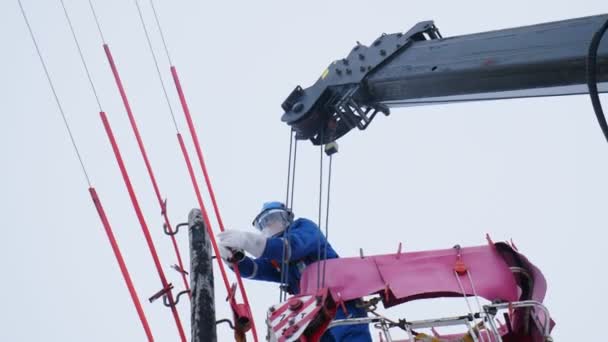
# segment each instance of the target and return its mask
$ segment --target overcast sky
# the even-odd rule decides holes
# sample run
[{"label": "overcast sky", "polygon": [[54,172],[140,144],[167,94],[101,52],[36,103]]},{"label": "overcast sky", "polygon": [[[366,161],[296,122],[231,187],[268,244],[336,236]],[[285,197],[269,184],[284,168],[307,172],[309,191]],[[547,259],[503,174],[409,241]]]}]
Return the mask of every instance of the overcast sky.
[{"label": "overcast sky", "polygon": [[[587,95],[562,98],[515,100],[395,109],[389,118],[379,117],[366,132],[354,132],[341,140],[341,150],[334,160],[330,239],[340,256],[355,256],[362,247],[366,254],[395,252],[400,240],[408,251],[484,244],[486,232],[496,240],[513,239],[521,251],[543,270],[549,284],[546,302],[557,324],[554,334],[557,341],[591,340],[604,322],[600,310],[606,301],[605,214],[608,204],[608,148],[600,132]],[[404,1],[214,1],[156,1],[174,64],[179,70],[199,134],[226,227],[246,230],[263,201],[285,199],[288,129],[280,120],[280,104],[296,85],[310,86],[332,60],[345,57],[357,40],[368,45],[381,33],[404,32],[419,21],[433,19],[444,37],[604,13],[608,11],[605,1],[435,1],[431,3]],[[87,189],[87,185],[70,144],[16,0],[0,1],[1,53],[0,101],[3,113],[0,128],[0,220],[3,226],[0,241],[0,341],[140,341],[146,339]],[[91,177],[103,201],[157,341],[175,341],[178,336],[168,308],[145,300],[161,287],[102,126],[59,1],[23,0],[24,4]],[[119,68],[173,223],[186,220],[189,209],[197,205],[178,146],[168,111],[133,1],[94,1],[103,30]],[[111,121],[168,277],[181,290],[180,277],[168,267],[176,262],[170,240],[162,234],[159,210],[111,75],[87,1],[66,1],[104,108]],[[297,216],[317,218],[318,148],[300,143],[294,208]],[[434,309],[415,302],[389,311],[391,317],[411,320],[467,311],[463,302],[433,303]],[[264,335],[265,310],[279,298],[276,284],[246,282],[260,336]],[[176,96],[148,1],[141,2],[181,131],[187,130]],[[216,271],[217,318],[230,317],[223,286]],[[189,307],[186,302],[178,304],[184,326],[189,333]],[[188,260],[187,233],[177,235],[183,257]],[[229,341],[232,332],[220,326],[219,341]]]}]

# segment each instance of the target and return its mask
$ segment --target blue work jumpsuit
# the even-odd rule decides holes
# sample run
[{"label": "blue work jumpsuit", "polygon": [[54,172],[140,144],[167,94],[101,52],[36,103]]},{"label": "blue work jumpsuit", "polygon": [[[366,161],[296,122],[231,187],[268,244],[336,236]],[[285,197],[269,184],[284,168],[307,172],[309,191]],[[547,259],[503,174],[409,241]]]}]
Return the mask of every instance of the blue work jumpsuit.
[{"label": "blue work jumpsuit", "polygon": [[[308,219],[301,218],[294,221],[286,231],[272,238],[268,238],[264,252],[259,258],[254,259],[246,257],[238,264],[239,270],[243,277],[252,279],[275,282],[281,282],[281,262],[285,248],[286,258],[289,262],[287,279],[288,291],[291,295],[300,293],[299,284],[301,273],[306,266],[318,260],[318,245],[320,241],[322,259],[327,247],[327,259],[338,258],[337,254],[328,242],[316,224]],[[372,342],[368,326],[365,324],[334,327],[323,335],[321,342]],[[365,311],[355,306],[355,301],[350,301],[345,303],[349,316],[353,318],[367,316]],[[347,318],[344,312],[339,305],[335,318],[340,319]]]}]

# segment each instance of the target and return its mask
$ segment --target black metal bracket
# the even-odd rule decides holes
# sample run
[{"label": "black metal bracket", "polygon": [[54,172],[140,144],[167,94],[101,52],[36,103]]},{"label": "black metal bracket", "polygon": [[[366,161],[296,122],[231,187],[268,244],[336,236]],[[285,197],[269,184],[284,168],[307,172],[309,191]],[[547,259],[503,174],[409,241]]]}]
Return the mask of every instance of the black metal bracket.
[{"label": "black metal bracket", "polygon": [[316,146],[334,141],[354,128],[365,130],[379,112],[389,116],[389,107],[370,100],[372,98],[363,81],[376,70],[402,51],[406,49],[415,41],[442,38],[432,21],[426,21],[417,24],[411,29],[405,33],[383,34],[368,47],[358,42],[347,57],[333,62],[323,73],[314,85],[305,89],[300,86],[296,87],[282,104],[284,112],[282,120],[291,126],[296,131],[298,139],[310,139]]},{"label": "black metal bracket", "polygon": [[179,228],[182,227],[187,227],[188,225],[188,223],[181,223],[176,226],[174,231],[171,231],[166,223],[163,224],[163,229],[165,234],[171,236],[175,235],[179,232]]},{"label": "black metal bracket", "polygon": [[189,294],[190,292],[190,290],[185,290],[183,291],[182,291],[177,294],[173,303],[171,303],[167,295],[163,296],[163,304],[167,307],[171,307],[176,306],[179,302],[180,297],[185,294]]}]

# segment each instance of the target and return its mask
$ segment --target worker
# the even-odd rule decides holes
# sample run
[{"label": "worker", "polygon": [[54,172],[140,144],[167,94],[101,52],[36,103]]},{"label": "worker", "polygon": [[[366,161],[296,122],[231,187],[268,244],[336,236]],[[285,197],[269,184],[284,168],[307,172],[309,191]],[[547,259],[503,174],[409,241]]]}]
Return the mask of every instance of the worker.
[{"label": "worker", "polygon": [[[285,278],[287,292],[293,295],[300,293],[299,284],[301,274],[306,266],[319,260],[319,243],[321,254],[321,260],[325,254],[328,259],[338,258],[338,256],[318,227],[313,221],[303,218],[294,219],[293,213],[282,202],[267,202],[253,221],[253,225],[258,231],[252,232],[233,230],[226,230],[218,235],[220,253],[223,259],[234,262],[235,257],[239,259],[237,263],[239,271],[243,277],[259,280],[275,282],[282,282],[281,272],[283,268],[287,274]],[[358,324],[335,327],[329,330],[322,337],[321,342],[371,342],[371,336],[367,324]],[[345,302],[347,315],[339,305],[335,319],[367,317],[365,310],[356,306],[356,300]],[[238,251],[244,251],[255,258],[251,258]],[[281,267],[281,260],[285,260],[285,268]]]}]

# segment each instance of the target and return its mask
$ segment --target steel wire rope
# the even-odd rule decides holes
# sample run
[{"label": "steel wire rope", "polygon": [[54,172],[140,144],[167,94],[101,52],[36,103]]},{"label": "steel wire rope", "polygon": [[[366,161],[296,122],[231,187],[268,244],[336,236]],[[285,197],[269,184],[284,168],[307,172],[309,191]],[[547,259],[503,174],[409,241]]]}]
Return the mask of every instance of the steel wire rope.
[{"label": "steel wire rope", "polygon": [[319,192],[318,215],[318,225],[319,233],[317,241],[317,291],[320,287],[321,283],[321,254],[322,224],[322,211],[323,189],[323,167],[324,151],[323,147],[324,133],[324,127],[320,131],[320,150],[319,173]]},{"label": "steel wire rope", "polygon": [[[290,131],[290,136],[288,170],[287,183],[286,200],[285,207],[293,214],[293,196],[295,188],[295,174],[296,168],[297,146],[297,140],[295,136],[293,128]],[[281,264],[279,294],[280,292],[279,302],[282,302],[286,299],[287,291],[284,291],[284,286],[288,286],[287,281],[288,283],[289,262],[286,254],[288,248],[291,248],[290,243],[290,227],[287,227],[285,234],[285,243],[283,248]],[[292,166],[292,149],[293,151],[293,169]]]},{"label": "steel wire rope", "polygon": [[[290,195],[291,177],[291,173],[293,144],[293,128],[291,128],[289,138],[289,149],[288,160],[287,177],[286,192],[285,207],[290,210],[290,205],[289,201]],[[285,269],[286,249],[289,244],[289,225],[285,232],[285,237],[286,243],[283,247],[281,262],[280,278],[279,293],[279,302],[283,302],[284,273]]]},{"label": "steel wire rope", "polygon": [[323,260],[322,283],[322,287],[325,288],[326,269],[327,253],[329,242],[329,223],[330,201],[331,186],[332,172],[332,167],[333,155],[329,155],[328,176],[327,195],[326,202],[326,206],[325,229],[325,237],[326,241],[324,251]]},{"label": "steel wire rope", "polygon": [[286,208],[290,209],[290,203],[289,201],[290,197],[291,175],[292,160],[293,144],[293,128],[290,128],[289,143],[288,165],[287,172],[286,196],[285,203]]}]

